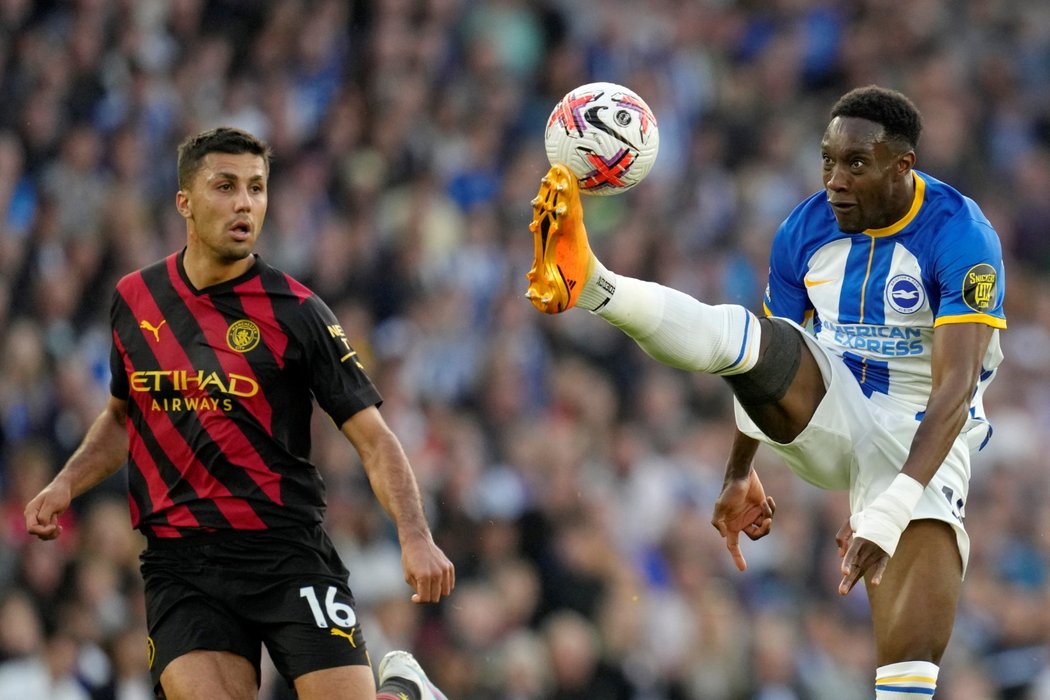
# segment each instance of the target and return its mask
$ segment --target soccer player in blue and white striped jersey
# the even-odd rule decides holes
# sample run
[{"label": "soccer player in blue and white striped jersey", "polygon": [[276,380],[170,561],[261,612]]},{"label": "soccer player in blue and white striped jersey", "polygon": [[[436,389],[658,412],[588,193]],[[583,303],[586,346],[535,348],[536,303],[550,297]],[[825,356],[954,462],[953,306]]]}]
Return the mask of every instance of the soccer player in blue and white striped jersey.
[{"label": "soccer player in blue and white striped jersey", "polygon": [[616,275],[598,262],[587,243],[576,181],[566,167],[555,164],[544,178],[534,208],[535,258],[527,296],[539,310],[554,314],[579,305],[620,328],[656,359],[674,367],[723,376],[734,392],[738,430],[712,520],[741,570],[747,567],[739,545],[740,532],[755,540],[768,534],[775,508],[751,465],[759,443],[769,444],[800,477],[821,488],[849,491],[852,516],[836,535],[842,558],[839,592],[845,596],[863,576],[871,603],[877,659],[875,689],[878,700],[933,697],[940,663],[952,630],[970,546],[963,521],[972,457],[992,434],[981,399],[1002,358],[997,334],[1005,328],[1003,264],[998,236],[975,202],[915,167],[922,118],[912,102],[899,92],[871,85],[848,92],[834,106],[820,146],[824,189],[800,203],[780,226],[773,243],[762,319],[739,305],[708,305],[661,285]]}]

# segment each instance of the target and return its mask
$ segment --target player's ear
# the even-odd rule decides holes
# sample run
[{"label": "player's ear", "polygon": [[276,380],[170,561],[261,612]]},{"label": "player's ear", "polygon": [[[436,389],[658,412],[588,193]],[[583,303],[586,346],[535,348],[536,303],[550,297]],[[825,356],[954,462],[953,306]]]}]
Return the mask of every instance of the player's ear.
[{"label": "player's ear", "polygon": [[898,173],[901,175],[905,175],[914,168],[916,160],[916,155],[914,151],[909,149],[898,156],[897,163]]},{"label": "player's ear", "polygon": [[188,195],[184,190],[179,190],[176,195],[176,208],[183,218],[189,219],[192,214]]}]

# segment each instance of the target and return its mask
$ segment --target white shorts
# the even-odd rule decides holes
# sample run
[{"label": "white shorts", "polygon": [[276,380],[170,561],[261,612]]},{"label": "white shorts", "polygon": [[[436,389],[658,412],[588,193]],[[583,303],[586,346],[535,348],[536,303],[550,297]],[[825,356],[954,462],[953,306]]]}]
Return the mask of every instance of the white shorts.
[{"label": "white shorts", "polygon": [[[775,442],[761,432],[738,402],[734,400],[736,423],[741,432],[770,446],[799,477],[824,490],[849,490],[851,513],[857,513],[886,489],[899,472],[907,456],[919,422],[914,415],[890,411],[868,400],[850,371],[840,358],[825,350],[810,333],[793,324],[799,329],[816,359],[824,378],[826,394],[808,425],[795,440],[787,444]],[[912,520],[933,519],[949,523],[955,531],[964,570],[968,559],[969,539],[963,524],[970,474],[970,449],[964,436],[954,442],[946,458],[925,490],[912,516]]]}]

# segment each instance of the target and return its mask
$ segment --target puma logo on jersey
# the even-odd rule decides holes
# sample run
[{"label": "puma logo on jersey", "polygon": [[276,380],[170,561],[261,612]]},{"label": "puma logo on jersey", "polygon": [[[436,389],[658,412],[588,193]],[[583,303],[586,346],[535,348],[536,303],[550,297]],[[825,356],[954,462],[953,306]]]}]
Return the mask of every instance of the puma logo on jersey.
[{"label": "puma logo on jersey", "polygon": [[340,636],[346,638],[349,642],[353,648],[356,648],[356,643],[353,637],[354,632],[353,628],[349,633],[337,628],[330,628],[330,636]]},{"label": "puma logo on jersey", "polygon": [[159,334],[161,327],[166,324],[166,320],[162,320],[159,325],[153,326],[148,320],[142,320],[139,325],[140,329],[147,330],[154,334],[155,341],[159,343]]}]

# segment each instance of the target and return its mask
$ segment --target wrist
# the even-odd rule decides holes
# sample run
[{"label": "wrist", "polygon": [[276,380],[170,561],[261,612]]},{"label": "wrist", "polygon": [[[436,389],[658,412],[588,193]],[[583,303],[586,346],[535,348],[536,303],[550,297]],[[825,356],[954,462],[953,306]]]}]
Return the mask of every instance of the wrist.
[{"label": "wrist", "polygon": [[748,466],[745,468],[728,468],[724,476],[723,487],[734,482],[744,482],[749,481],[751,477],[755,472],[753,466]]},{"label": "wrist", "polygon": [[404,546],[419,541],[427,542],[432,541],[432,534],[426,525],[411,525],[398,528],[398,538],[401,545]]},{"label": "wrist", "polygon": [[887,489],[880,494],[866,507],[851,517],[851,525],[855,536],[868,540],[876,544],[890,556],[894,554],[901,535],[910,522],[912,514],[924,491],[924,487],[919,481],[901,472],[896,476]]},{"label": "wrist", "polygon": [[53,477],[48,486],[52,491],[56,492],[60,491],[68,494],[72,497],[74,494],[74,480],[66,470],[61,470]]}]

